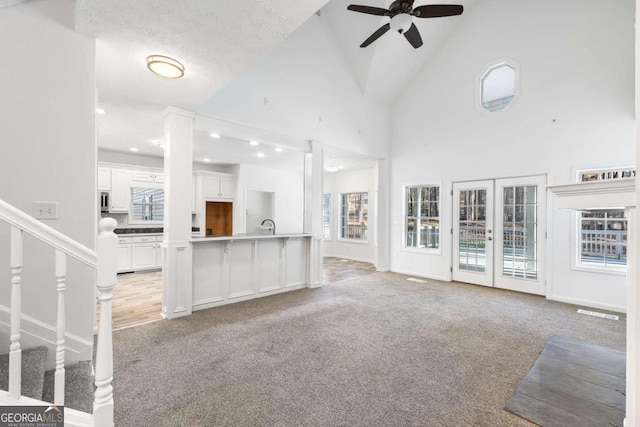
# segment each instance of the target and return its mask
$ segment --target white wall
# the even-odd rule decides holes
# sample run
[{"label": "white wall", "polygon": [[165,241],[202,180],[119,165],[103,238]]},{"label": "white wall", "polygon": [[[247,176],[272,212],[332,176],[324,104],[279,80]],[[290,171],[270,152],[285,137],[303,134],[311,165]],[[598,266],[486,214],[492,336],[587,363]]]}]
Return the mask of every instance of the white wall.
[{"label": "white wall", "polygon": [[[324,194],[332,194],[332,213],[331,217],[332,225],[332,238],[323,241],[323,256],[339,257],[378,264],[376,248],[376,226],[377,222],[375,205],[376,201],[376,168],[367,168],[358,170],[330,173],[325,173],[324,180]],[[367,242],[356,242],[339,239],[341,193],[368,192],[369,201],[368,216],[368,229]]]},{"label": "white wall", "polygon": [[[95,115],[95,52],[93,39],[80,35],[53,19],[43,15],[42,11],[55,10],[55,19],[73,22],[73,2],[52,0],[45,2],[30,2],[0,9],[0,57],[3,64],[0,68],[0,148],[0,198],[31,215],[33,201],[55,201],[59,203],[59,219],[45,222],[91,249],[95,248],[97,233]],[[23,294],[22,305],[24,313],[50,325],[55,325],[56,291],[53,251],[27,238],[25,244],[25,255],[22,282]],[[94,271],[75,262],[69,262],[67,284],[67,331],[84,340],[91,346],[94,322]],[[0,306],[10,306],[9,242],[8,227],[3,224],[0,229]]]},{"label": "white wall", "polygon": [[310,19],[249,70],[216,94],[199,109],[198,113],[306,140],[310,139],[322,141],[327,146],[335,146],[346,150],[378,157],[386,157],[390,133],[389,108],[364,97],[332,33],[323,18],[313,15]]},{"label": "white wall", "polygon": [[[582,168],[629,164],[634,162],[634,2],[630,0],[608,2],[605,9],[598,0],[574,0],[531,2],[514,2],[506,0],[486,0],[466,10],[458,29],[408,88],[392,109],[391,182],[391,269],[429,277],[448,278],[451,264],[451,184],[456,181],[541,174],[548,174],[548,184],[568,183],[574,179],[572,171]],[[620,310],[625,306],[624,277],[578,272],[571,269],[570,213],[555,210],[549,218],[550,246],[554,251],[549,258],[547,291],[550,298]],[[442,254],[432,255],[403,252],[403,185],[442,183]],[[477,82],[487,65],[505,58],[515,60],[520,66],[520,95],[507,110],[486,115],[476,108]]]},{"label": "white wall", "polygon": [[238,169],[238,192],[234,209],[234,233],[245,233],[246,228],[245,207],[245,190],[253,190],[274,193],[274,215],[272,219],[276,222],[276,233],[303,233],[304,182],[302,173],[287,170],[253,166],[249,165],[240,165]]}]

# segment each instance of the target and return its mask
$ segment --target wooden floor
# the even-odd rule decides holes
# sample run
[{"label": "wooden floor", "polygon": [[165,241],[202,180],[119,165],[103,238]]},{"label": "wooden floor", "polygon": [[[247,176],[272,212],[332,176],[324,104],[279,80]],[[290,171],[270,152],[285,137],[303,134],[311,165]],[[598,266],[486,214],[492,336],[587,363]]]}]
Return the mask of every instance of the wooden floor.
[{"label": "wooden floor", "polygon": [[[162,271],[157,271],[148,272],[130,273],[118,275],[118,283],[114,291],[113,300],[113,310],[112,327],[116,330],[151,322],[161,320]],[[323,278],[325,283],[331,283],[373,273],[377,270],[372,264],[332,257],[325,257],[323,261]]]},{"label": "wooden floor", "polygon": [[114,330],[121,329],[154,321],[161,320],[162,271],[153,271],[151,272],[130,273],[118,275],[118,283],[114,290],[113,299],[113,310],[112,325]]},{"label": "wooden floor", "polygon": [[561,427],[622,426],[625,414],[625,369],[626,353],[568,338],[553,335],[547,344],[531,370],[507,403],[505,409],[544,427]]}]

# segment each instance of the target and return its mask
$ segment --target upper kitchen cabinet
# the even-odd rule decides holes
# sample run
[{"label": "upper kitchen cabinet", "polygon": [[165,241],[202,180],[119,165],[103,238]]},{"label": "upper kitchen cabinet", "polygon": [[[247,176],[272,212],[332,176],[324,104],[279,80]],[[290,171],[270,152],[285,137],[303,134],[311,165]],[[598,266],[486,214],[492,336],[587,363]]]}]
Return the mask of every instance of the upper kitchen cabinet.
[{"label": "upper kitchen cabinet", "polygon": [[97,184],[97,189],[100,191],[109,191],[111,188],[111,169],[103,167],[98,167]]},{"label": "upper kitchen cabinet", "polygon": [[131,198],[130,191],[131,171],[124,169],[111,169],[111,191],[109,212],[114,213],[128,213],[130,209]]},{"label": "upper kitchen cabinet", "polygon": [[203,197],[206,199],[234,199],[236,194],[236,179],[233,175],[219,174],[200,172],[203,188]]},{"label": "upper kitchen cabinet", "polygon": [[132,173],[132,180],[134,181],[145,182],[164,183],[164,173],[160,172],[150,171],[143,171],[133,170]]}]

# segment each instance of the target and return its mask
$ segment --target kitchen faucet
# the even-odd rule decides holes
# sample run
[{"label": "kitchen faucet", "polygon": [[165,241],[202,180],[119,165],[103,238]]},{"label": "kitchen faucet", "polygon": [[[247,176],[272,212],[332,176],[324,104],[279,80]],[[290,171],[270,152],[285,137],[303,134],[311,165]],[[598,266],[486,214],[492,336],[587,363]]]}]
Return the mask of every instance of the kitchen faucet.
[{"label": "kitchen faucet", "polygon": [[273,227],[273,233],[275,236],[276,231],[276,227],[275,222],[271,219],[266,219],[262,221],[261,225],[264,225],[266,221],[267,222],[271,222],[271,223]]}]

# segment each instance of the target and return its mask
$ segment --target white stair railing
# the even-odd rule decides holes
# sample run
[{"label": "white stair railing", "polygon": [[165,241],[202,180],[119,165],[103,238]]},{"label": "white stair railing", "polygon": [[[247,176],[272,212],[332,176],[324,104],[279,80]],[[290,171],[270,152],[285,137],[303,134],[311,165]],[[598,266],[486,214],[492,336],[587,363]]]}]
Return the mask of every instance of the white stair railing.
[{"label": "white stair railing", "polygon": [[11,232],[11,256],[10,254],[11,280],[12,285],[11,292],[11,314],[10,318],[11,326],[9,364],[9,393],[10,397],[16,399],[21,395],[21,356],[20,333],[21,293],[21,278],[23,250],[23,232],[18,228],[12,225]]},{"label": "white stair railing", "polygon": [[26,233],[47,244],[55,250],[55,270],[57,296],[56,347],[56,367],[54,377],[54,405],[64,405],[65,383],[65,335],[66,331],[65,292],[67,278],[66,263],[69,256],[78,260],[97,271],[97,287],[99,292],[100,316],[96,354],[95,379],[96,390],[94,400],[93,426],[112,427],[114,423],[113,381],[113,350],[112,346],[111,307],[112,293],[117,281],[116,265],[118,238],[113,232],[117,224],[113,218],[102,219],[99,224],[98,248],[95,252],[89,249],[5,202],[0,199],[0,219],[11,226],[10,258],[11,278],[11,296],[9,372],[9,398],[17,401],[21,400],[21,348],[20,339],[22,270],[24,253],[23,248],[23,235]]}]

